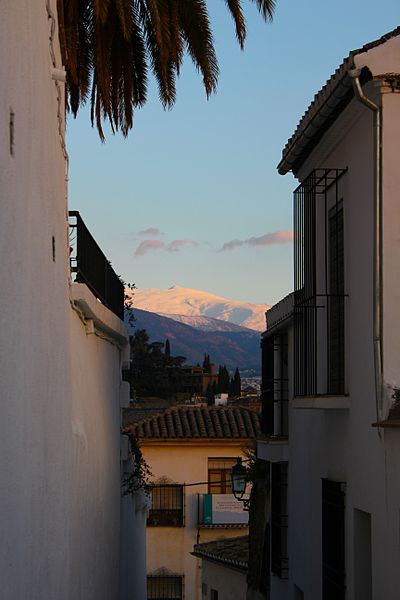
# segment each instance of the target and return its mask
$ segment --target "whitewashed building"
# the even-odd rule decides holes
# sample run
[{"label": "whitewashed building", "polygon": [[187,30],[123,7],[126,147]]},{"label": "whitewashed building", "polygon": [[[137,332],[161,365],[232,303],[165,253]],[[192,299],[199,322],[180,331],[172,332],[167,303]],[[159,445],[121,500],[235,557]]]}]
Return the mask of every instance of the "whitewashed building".
[{"label": "whitewashed building", "polygon": [[[96,279],[108,263],[77,215],[72,218],[76,227],[69,229],[67,201],[67,154],[65,146],[64,85],[57,30],[56,1],[4,0],[1,4],[0,37],[0,443],[0,562],[1,598],[5,600],[145,599],[144,530],[147,507],[141,496],[121,499],[121,471],[130,469],[127,451],[121,461],[120,410],[129,400],[129,387],[122,381],[121,370],[129,358],[127,333],[122,321],[123,289],[114,273],[108,272],[116,287],[109,296]],[[74,242],[78,283],[72,281],[70,269],[70,230],[74,239],[78,228],[78,239]],[[84,263],[85,248],[96,252]],[[123,552],[130,552],[129,562]]]},{"label": "whitewashed building", "polygon": [[399,596],[400,417],[397,400],[400,383],[400,282],[399,275],[400,253],[400,27],[380,39],[350,53],[313,100],[284,149],[278,172],[282,174],[292,171],[300,183],[294,194],[294,292],[267,312],[267,329],[263,336],[263,438],[258,443],[258,457],[270,462],[271,486],[270,539],[270,600],[397,600]]}]

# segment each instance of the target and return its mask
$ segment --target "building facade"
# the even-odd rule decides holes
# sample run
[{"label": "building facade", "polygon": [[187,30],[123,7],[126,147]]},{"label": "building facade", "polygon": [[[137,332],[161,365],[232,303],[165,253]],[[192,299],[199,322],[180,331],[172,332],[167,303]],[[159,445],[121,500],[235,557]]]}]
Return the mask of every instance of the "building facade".
[{"label": "building facade", "polygon": [[216,540],[199,544],[194,547],[193,555],[201,560],[201,578],[202,600],[246,600],[247,590],[247,574],[249,555],[249,549],[248,536],[242,536],[233,538]]},{"label": "building facade", "polygon": [[129,533],[144,527],[146,511],[140,498],[130,500],[135,503],[130,530],[120,522],[128,500],[121,501],[121,475],[129,466],[129,456],[120,456],[120,408],[129,402],[129,390],[122,380],[122,368],[129,357],[127,333],[122,321],[123,299],[118,278],[116,283],[119,308],[95,291],[96,285],[90,285],[93,270],[104,268],[105,259],[97,245],[96,258],[84,265],[82,250],[94,242],[88,233],[86,242],[78,239],[78,271],[72,278],[70,268],[70,232],[81,237],[68,223],[67,180],[68,157],[65,144],[65,126],[64,71],[61,63],[57,25],[57,2],[53,0],[10,2],[6,0],[1,6],[0,41],[0,189],[1,207],[0,230],[0,397],[1,476],[0,515],[1,540],[0,557],[1,597],[7,600],[45,600],[145,598],[145,566],[133,586],[121,561],[121,547],[144,555],[145,547],[137,548]]},{"label": "building facade", "polygon": [[270,463],[270,599],[395,600],[398,596],[400,473],[398,458],[400,451],[398,407],[400,328],[396,311],[400,298],[398,267],[400,259],[400,211],[398,201],[400,182],[398,163],[400,131],[400,29],[350,54],[313,100],[285,148],[278,168],[281,174],[292,171],[300,183],[294,194],[294,292],[267,312],[267,329],[263,336],[263,438],[258,441],[258,457]]},{"label": "building facade", "polygon": [[237,537],[238,532],[246,533],[248,529],[248,513],[243,510],[243,505],[231,494],[231,469],[242,452],[260,432],[260,419],[259,414],[246,408],[219,406],[193,406],[183,405],[172,407],[163,412],[139,421],[125,428],[139,441],[142,452],[152,472],[151,499],[147,531],[148,598],[173,598],[191,600],[202,600],[200,562],[191,554],[194,545],[219,538]]}]

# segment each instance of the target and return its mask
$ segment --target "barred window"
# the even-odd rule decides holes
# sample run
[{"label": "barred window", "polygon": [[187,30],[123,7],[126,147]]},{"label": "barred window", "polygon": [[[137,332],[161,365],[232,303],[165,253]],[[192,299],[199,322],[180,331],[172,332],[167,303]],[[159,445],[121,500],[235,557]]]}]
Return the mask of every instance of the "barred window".
[{"label": "barred window", "polygon": [[287,502],[288,463],[271,463],[271,571],[281,579],[288,579],[288,550],[287,545],[288,525]]},{"label": "barred window", "polygon": [[151,499],[151,507],[147,521],[147,525],[152,526],[172,526],[179,527],[183,526],[184,522],[183,516],[184,506],[183,486],[175,484],[167,484],[163,485],[155,485],[150,489]]},{"label": "barred window", "polygon": [[159,576],[147,575],[147,596],[148,600],[161,600],[165,599],[174,600],[183,600],[183,576]]}]

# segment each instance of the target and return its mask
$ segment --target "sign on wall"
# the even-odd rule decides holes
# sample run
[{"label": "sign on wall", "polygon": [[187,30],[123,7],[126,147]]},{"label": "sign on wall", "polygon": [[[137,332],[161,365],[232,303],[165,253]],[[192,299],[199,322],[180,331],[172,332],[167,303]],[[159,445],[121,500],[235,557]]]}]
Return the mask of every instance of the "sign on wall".
[{"label": "sign on wall", "polygon": [[[233,494],[203,494],[203,514],[204,524],[208,525],[227,524],[247,524],[249,513],[243,510],[244,504],[236,499]],[[248,494],[243,497],[248,499]]]}]

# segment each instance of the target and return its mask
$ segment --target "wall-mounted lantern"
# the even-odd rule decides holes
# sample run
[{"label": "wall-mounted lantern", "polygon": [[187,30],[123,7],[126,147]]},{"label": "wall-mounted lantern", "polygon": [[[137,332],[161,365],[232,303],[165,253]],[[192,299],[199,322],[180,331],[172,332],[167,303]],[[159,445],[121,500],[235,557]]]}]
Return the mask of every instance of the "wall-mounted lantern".
[{"label": "wall-mounted lantern", "polygon": [[244,510],[249,510],[249,501],[247,498],[243,498],[246,490],[247,480],[247,468],[243,465],[241,456],[237,458],[237,463],[232,467],[231,474],[232,490],[234,495],[237,500],[244,503]]}]

